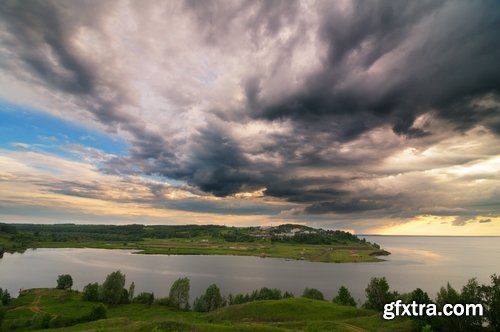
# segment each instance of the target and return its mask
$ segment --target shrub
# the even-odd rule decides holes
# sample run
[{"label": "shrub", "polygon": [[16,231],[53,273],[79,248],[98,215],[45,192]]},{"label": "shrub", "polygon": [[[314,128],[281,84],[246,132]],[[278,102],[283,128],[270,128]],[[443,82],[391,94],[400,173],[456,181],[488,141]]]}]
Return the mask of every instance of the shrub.
[{"label": "shrub", "polygon": [[34,329],[45,329],[49,327],[50,320],[53,319],[51,315],[47,313],[39,312],[40,313],[35,313],[30,320],[30,326]]},{"label": "shrub", "polygon": [[98,283],[89,283],[84,287],[82,296],[83,300],[88,301],[96,302],[99,301],[99,287]]},{"label": "shrub", "polygon": [[159,305],[166,306],[173,306],[173,305],[169,297],[163,297],[165,298],[160,298],[155,300],[155,303]]},{"label": "shrub", "polygon": [[351,295],[349,291],[346,287],[343,286],[339,288],[339,290],[337,296],[333,298],[332,302],[342,305],[349,306],[356,306],[356,302],[352,296]]},{"label": "shrub", "polygon": [[302,296],[302,297],[316,300],[324,300],[324,296],[323,296],[322,292],[317,289],[313,288],[305,288],[303,293]]},{"label": "shrub", "polygon": [[153,304],[154,300],[154,294],[152,293],[143,292],[139,294],[133,299],[134,304],[135,303],[145,304],[149,305]]},{"label": "shrub", "polygon": [[87,317],[87,321],[93,321],[107,318],[107,308],[101,303],[99,303],[99,304],[93,307],[91,312]]}]

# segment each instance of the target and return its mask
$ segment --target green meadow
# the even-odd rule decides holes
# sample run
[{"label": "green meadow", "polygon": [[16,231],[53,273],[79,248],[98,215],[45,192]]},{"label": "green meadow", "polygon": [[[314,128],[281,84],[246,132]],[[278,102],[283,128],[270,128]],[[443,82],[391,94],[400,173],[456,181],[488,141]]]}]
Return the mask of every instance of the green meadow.
[{"label": "green meadow", "polygon": [[[352,331],[356,332],[367,331],[411,331],[411,323],[410,319],[397,319],[390,321],[383,320],[380,313],[370,310],[338,305],[330,302],[303,298],[289,298],[291,299],[257,301],[236,305],[227,306],[211,312],[205,313],[177,310],[173,308],[157,304],[121,304],[107,307],[107,318],[94,321],[78,323],[72,326],[56,329],[44,329],[48,331],[152,331],[156,332],[163,331],[271,331]],[[60,319],[77,321],[90,313],[97,304],[83,301],[80,292],[70,290],[52,289],[33,289],[25,291],[8,305],[1,331],[28,331],[40,329],[36,325],[48,317],[52,320]]]}]

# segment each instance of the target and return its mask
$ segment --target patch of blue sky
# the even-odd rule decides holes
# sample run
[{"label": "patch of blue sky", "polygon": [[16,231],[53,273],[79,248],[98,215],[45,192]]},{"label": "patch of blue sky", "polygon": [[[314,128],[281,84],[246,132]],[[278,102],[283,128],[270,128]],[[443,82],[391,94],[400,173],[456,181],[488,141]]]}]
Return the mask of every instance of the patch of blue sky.
[{"label": "patch of blue sky", "polygon": [[209,70],[205,72],[195,76],[195,78],[204,83],[210,84],[217,80],[217,79],[219,76],[216,72],[212,70]]},{"label": "patch of blue sky", "polygon": [[167,183],[173,186],[178,186],[176,187],[182,186],[187,184],[186,182],[182,180],[178,180],[158,175],[142,175],[142,177],[155,181],[160,182]]},{"label": "patch of blue sky", "polygon": [[127,153],[128,145],[126,141],[118,137],[114,136],[76,124],[30,107],[14,104],[0,99],[0,148],[10,150],[28,148],[55,154],[65,157],[75,157],[63,147],[70,144],[76,144],[97,149],[109,154],[124,155]]}]

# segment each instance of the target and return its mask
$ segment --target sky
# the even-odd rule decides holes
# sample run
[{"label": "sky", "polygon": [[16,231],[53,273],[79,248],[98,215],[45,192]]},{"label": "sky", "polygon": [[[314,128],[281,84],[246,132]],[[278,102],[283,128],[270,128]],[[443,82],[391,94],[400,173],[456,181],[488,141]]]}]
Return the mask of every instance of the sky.
[{"label": "sky", "polygon": [[299,223],[315,227],[346,230],[361,234],[454,235],[500,235],[500,2],[495,0],[473,1],[182,1],[9,1],[0,1],[0,222],[124,224],[219,224],[241,226]]}]

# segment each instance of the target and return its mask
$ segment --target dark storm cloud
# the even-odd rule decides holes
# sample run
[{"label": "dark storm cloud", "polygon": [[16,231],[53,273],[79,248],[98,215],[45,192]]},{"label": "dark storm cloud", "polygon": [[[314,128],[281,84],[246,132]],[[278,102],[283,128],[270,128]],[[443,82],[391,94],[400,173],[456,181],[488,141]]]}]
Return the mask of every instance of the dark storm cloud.
[{"label": "dark storm cloud", "polygon": [[221,197],[242,191],[258,189],[261,184],[258,171],[251,169],[252,165],[243,155],[239,149],[237,143],[229,137],[225,136],[223,130],[216,126],[203,128],[190,139],[192,157],[185,161],[176,160],[166,147],[163,139],[159,137],[154,141],[146,139],[141,141],[130,151],[130,155],[125,158],[115,158],[108,163],[107,171],[111,172],[123,169],[129,165],[133,167],[137,166],[138,173],[144,173],[182,180],[205,191]]},{"label": "dark storm cloud", "polygon": [[[498,132],[499,111],[497,106],[487,110],[470,104],[470,100],[491,94],[497,96],[500,92],[500,32],[500,4],[496,2],[406,2],[376,1],[372,2],[354,1],[349,3],[353,7],[347,10],[332,5],[325,9],[319,35],[327,46],[327,55],[320,70],[309,77],[305,86],[295,94],[262,108],[257,116],[272,119],[288,117],[302,121],[329,121],[342,124],[345,128],[343,135],[345,139],[351,139],[366,131],[384,124],[391,124],[395,133],[417,138],[430,134],[420,128],[413,127],[415,119],[421,114],[432,111],[438,116],[454,123],[457,129],[466,130],[480,122]],[[391,52],[401,52],[400,58],[386,64],[382,77],[369,73],[370,68],[381,64],[386,57],[399,55]],[[417,28],[421,33],[415,36]]]},{"label": "dark storm cloud", "polygon": [[[37,76],[55,88],[67,92],[79,94],[92,93],[93,77],[85,66],[72,51],[64,30],[59,21],[59,10],[49,2],[27,1],[5,1],[0,4],[0,18],[10,32],[15,38],[8,41],[20,57],[31,69]],[[50,55],[54,57],[60,68],[55,67]]]},{"label": "dark storm cloud", "polygon": [[[425,204],[433,206],[416,179],[415,188],[404,189],[424,192],[417,201],[400,194],[396,184],[388,184],[385,195],[368,183],[381,174],[397,177],[405,171],[376,167],[393,154],[408,147],[430,147],[441,139],[430,122],[415,122],[420,116],[428,114],[462,132],[481,124],[500,135],[500,2],[430,1],[364,1],[304,3],[275,0],[225,3],[218,1],[187,1],[168,17],[168,11],[157,9],[154,2],[145,2],[146,18],[135,12],[132,28],[123,23],[126,34],[114,37],[104,18],[117,12],[95,2],[83,4],[43,1],[5,1],[0,4],[1,25],[7,38],[3,45],[14,55],[11,60],[0,60],[4,67],[9,63],[20,79],[38,81],[51,92],[62,93],[74,106],[86,110],[94,120],[110,131],[121,130],[130,135],[131,146],[126,157],[108,157],[99,166],[103,172],[120,175],[155,175],[183,181],[203,192],[221,197],[264,189],[264,195],[303,205],[302,214],[386,213],[413,216]],[[136,52],[141,61],[136,64],[94,61],[82,55],[73,42],[80,27],[85,27],[111,44],[114,39],[126,40],[125,57]],[[242,94],[240,104],[213,102],[214,96],[201,94],[214,88],[217,75],[224,76],[225,69],[230,77],[227,96]],[[96,198],[105,190],[97,184],[62,183],[52,190],[60,194]],[[159,29],[159,34],[143,35],[141,30],[157,32],[153,26],[184,15],[188,18],[178,30]],[[210,209],[199,202],[175,203],[179,209]],[[252,136],[245,136],[246,125],[254,123],[263,128]],[[369,137],[371,132],[389,127],[399,136],[377,133],[378,139]],[[155,205],[162,201],[162,187],[151,190]],[[159,90],[166,92],[145,104],[140,103]],[[191,57],[203,63],[200,70],[187,60]],[[489,214],[497,208],[492,204],[483,210],[472,210]],[[169,84],[158,88],[156,84],[164,75]],[[133,79],[121,73],[129,70],[140,74]],[[233,61],[232,66],[218,63],[218,57]],[[194,81],[203,88],[182,89]],[[135,92],[141,88],[136,79],[146,87],[139,98]],[[112,23],[125,21],[130,17],[113,17]],[[410,138],[413,145],[396,140],[402,137]],[[149,61],[156,62],[152,70],[144,70]],[[462,157],[469,162],[485,156]],[[180,67],[180,76],[167,76]],[[469,219],[459,219],[453,224],[465,224]],[[314,49],[308,53],[300,53],[303,47]],[[274,125],[282,130],[265,132]],[[301,77],[283,75],[289,71]],[[310,65],[309,61],[317,60],[318,66]],[[294,64],[294,58],[305,59]],[[171,58],[174,65],[165,66]]]}]

